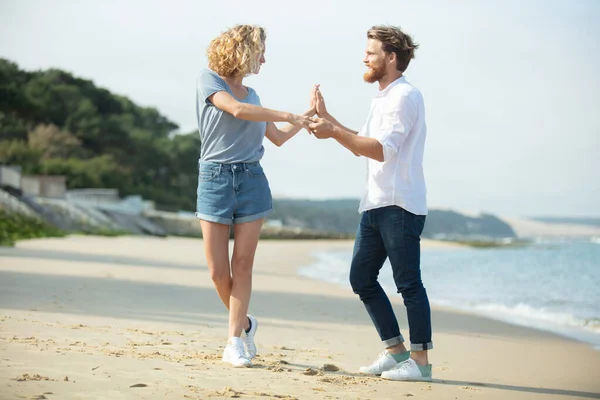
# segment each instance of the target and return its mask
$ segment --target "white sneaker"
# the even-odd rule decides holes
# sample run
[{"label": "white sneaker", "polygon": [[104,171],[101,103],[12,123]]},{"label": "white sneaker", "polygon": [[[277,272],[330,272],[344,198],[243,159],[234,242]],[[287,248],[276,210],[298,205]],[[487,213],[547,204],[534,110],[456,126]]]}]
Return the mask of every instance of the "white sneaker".
[{"label": "white sneaker", "polygon": [[368,366],[364,366],[359,368],[360,374],[375,375],[381,375],[385,371],[387,371],[393,368],[398,364],[395,360],[391,354],[384,350],[372,364]]},{"label": "white sneaker", "polygon": [[413,359],[409,358],[409,359],[398,364],[393,369],[386,371],[381,374],[381,377],[385,379],[400,381],[431,381],[432,379],[431,364],[424,367],[419,367],[417,363]]},{"label": "white sneaker", "polygon": [[251,323],[251,328],[249,332],[245,336],[242,340],[243,340],[246,357],[251,360],[256,356],[257,352],[257,348],[255,343],[254,338],[258,325],[257,319],[251,315],[247,315],[247,316]]},{"label": "white sneaker", "polygon": [[250,360],[246,356],[241,338],[236,337],[232,337],[229,342],[226,346],[222,357],[222,361],[229,363],[235,367],[250,367],[252,364]]}]

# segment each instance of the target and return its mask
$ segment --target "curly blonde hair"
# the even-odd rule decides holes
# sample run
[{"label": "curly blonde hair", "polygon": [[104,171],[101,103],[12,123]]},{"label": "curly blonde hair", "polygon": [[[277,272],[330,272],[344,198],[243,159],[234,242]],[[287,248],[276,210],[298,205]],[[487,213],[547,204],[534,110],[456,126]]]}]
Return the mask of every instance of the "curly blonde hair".
[{"label": "curly blonde hair", "polygon": [[256,71],[259,62],[259,58],[264,49],[264,42],[266,38],[265,30],[261,27],[253,25],[237,25],[232,28],[222,33],[216,38],[212,40],[207,50],[208,64],[209,68],[214,71],[219,75],[228,77],[235,76],[246,76]]}]

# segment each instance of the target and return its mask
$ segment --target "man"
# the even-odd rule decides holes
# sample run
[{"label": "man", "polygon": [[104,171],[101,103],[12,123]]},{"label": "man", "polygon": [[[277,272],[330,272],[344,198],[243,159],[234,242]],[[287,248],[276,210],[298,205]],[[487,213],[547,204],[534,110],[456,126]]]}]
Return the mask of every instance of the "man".
[{"label": "man", "polygon": [[[421,281],[420,264],[420,238],[427,213],[426,194],[422,163],[426,130],[423,98],[418,89],[406,81],[403,75],[418,46],[408,34],[393,26],[375,26],[367,32],[368,42],[364,62],[368,70],[363,76],[366,82],[379,84],[379,91],[373,99],[368,119],[359,133],[343,126],[328,113],[321,92],[317,93],[317,110],[319,117],[309,127],[318,139],[332,138],[357,155],[364,156],[368,159],[367,189],[360,203],[361,221],[358,228],[350,272],[350,280],[353,290],[363,302],[386,349],[371,365],[359,368],[361,373],[381,376],[393,380],[431,380],[431,366],[428,360],[428,350],[432,349],[430,308],[426,291]],[[388,256],[398,292],[402,294],[407,311],[411,344],[409,352],[406,348],[391,303],[377,280],[379,272]]]}]

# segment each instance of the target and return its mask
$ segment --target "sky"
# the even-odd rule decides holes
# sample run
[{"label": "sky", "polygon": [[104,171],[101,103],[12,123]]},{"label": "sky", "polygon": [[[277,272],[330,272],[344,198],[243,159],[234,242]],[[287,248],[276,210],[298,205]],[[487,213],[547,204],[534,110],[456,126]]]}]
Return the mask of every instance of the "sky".
[{"label": "sky", "polygon": [[[412,35],[421,46],[405,75],[424,94],[428,129],[424,164],[430,207],[513,216],[600,216],[600,23],[600,0],[558,1],[437,1],[415,0],[347,1],[307,0],[300,2],[266,1],[44,0],[0,0],[0,57],[11,60],[27,71],[59,67],[115,93],[127,96],[139,105],[154,107],[180,126],[182,134],[196,130],[195,82],[198,71],[207,67],[206,49],[211,39],[238,23],[259,24],[267,30],[266,62],[260,73],[243,81],[257,91],[265,107],[302,114],[308,107],[311,85],[319,83],[329,111],[343,124],[358,131],[364,123],[377,86],[363,82],[366,31],[375,24],[394,24]],[[280,149],[265,141],[264,167],[274,196],[319,199],[360,197],[365,187],[366,163],[332,140],[320,141],[302,131]]]}]

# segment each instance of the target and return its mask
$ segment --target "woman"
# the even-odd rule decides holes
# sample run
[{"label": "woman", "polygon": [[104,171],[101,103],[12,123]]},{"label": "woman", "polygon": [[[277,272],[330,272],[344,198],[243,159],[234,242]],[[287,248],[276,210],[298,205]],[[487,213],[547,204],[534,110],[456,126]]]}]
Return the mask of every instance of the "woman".
[{"label": "woman", "polygon": [[[310,109],[302,115],[268,109],[261,106],[259,97],[253,89],[243,85],[243,79],[250,74],[257,74],[265,60],[265,32],[260,26],[238,25],[223,33],[211,42],[207,51],[209,69],[200,72],[197,84],[197,113],[201,144],[199,167],[198,199],[196,216],[200,219],[204,242],[204,247],[210,273],[218,294],[229,311],[229,337],[222,359],[236,367],[251,366],[251,360],[256,354],[254,338],[258,324],[256,318],[247,314],[251,293],[253,261],[262,225],[265,217],[272,212],[272,200],[269,185],[259,162],[264,152],[262,141],[265,136],[279,147],[303,128],[307,128],[315,111],[315,91],[313,87]],[[231,264],[229,258],[229,237],[232,224],[234,232],[234,244]],[[273,122],[289,122],[284,128],[278,129]]]}]

